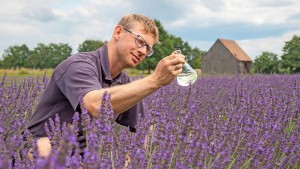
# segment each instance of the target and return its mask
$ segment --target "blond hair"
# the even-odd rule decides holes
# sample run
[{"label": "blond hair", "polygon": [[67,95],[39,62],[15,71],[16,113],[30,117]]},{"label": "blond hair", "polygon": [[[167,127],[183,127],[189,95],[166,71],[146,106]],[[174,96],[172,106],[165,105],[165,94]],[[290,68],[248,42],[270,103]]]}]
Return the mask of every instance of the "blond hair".
[{"label": "blond hair", "polygon": [[159,33],[158,28],[155,23],[154,20],[146,16],[138,14],[128,14],[130,15],[123,16],[119,22],[118,25],[120,25],[125,28],[129,29],[133,27],[135,23],[141,23],[144,25],[144,29],[145,33],[150,33],[154,36],[155,40],[155,43],[159,43]]}]

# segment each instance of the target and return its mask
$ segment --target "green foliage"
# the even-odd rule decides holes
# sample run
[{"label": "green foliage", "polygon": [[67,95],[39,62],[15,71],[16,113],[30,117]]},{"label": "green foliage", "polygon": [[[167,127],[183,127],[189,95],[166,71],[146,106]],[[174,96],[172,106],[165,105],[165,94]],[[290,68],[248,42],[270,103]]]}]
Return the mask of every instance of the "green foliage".
[{"label": "green foliage", "polygon": [[19,75],[29,75],[29,72],[25,70],[20,70]]},{"label": "green foliage", "polygon": [[284,52],[282,56],[281,55],[281,60],[278,59],[277,55],[274,54],[269,52],[263,52],[259,57],[255,59],[253,64],[252,65],[252,72],[257,73],[268,73],[266,74],[273,73],[277,73],[290,74],[299,73],[300,71],[300,37],[295,35],[294,35],[290,41],[285,42],[285,46],[284,46],[282,51]]},{"label": "green foliage", "polygon": [[191,66],[192,67],[195,69],[201,69],[201,65],[203,56],[205,55],[206,51],[202,51],[197,48],[195,48],[191,50],[190,53],[188,62]]},{"label": "green foliage", "polygon": [[54,68],[61,62],[71,55],[72,49],[68,44],[59,43],[59,44],[50,43],[49,45],[44,45],[46,44],[39,43],[36,48],[34,48],[31,52],[26,45],[16,46],[12,46],[5,50],[3,57],[3,59],[1,62],[1,68],[9,69],[10,68],[14,68],[14,69],[23,67],[28,68]]},{"label": "green foliage", "polygon": [[11,46],[7,49],[4,51],[3,58],[1,62],[1,68],[13,68],[15,69],[21,67],[25,64],[28,59],[30,52],[28,47],[24,44],[20,46],[14,45],[16,46]]},{"label": "green foliage", "polygon": [[25,65],[25,67],[30,68],[54,68],[61,62],[71,55],[72,49],[68,44],[61,44],[63,43],[56,44],[52,43],[48,45],[47,45],[40,43],[39,43],[36,48],[32,51],[30,57],[27,62],[28,65]]},{"label": "green foliage", "polygon": [[252,71],[255,73],[263,73],[267,74],[274,73],[279,73],[279,61],[277,55],[273,53],[267,52],[263,52],[260,56],[255,59],[253,64],[252,65]]},{"label": "green foliage", "polygon": [[297,36],[295,34],[291,40],[286,42],[284,47],[283,48],[283,52],[284,52],[281,58],[282,58],[281,66],[285,74],[286,73],[300,73],[300,36]]},{"label": "green foliage", "polygon": [[83,52],[94,51],[101,47],[102,46],[106,43],[106,41],[90,40],[86,40],[81,44],[80,44],[78,48],[78,52]]}]

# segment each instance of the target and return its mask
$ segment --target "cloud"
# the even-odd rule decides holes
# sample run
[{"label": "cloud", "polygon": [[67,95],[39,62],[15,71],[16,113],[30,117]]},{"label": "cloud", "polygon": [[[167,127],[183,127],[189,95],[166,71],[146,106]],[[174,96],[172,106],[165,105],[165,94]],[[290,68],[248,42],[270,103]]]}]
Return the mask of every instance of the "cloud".
[{"label": "cloud", "polygon": [[300,29],[292,31],[290,31],[283,34],[279,36],[275,36],[263,38],[254,39],[250,39],[240,40],[236,42],[241,46],[241,47],[253,60],[257,57],[263,52],[271,52],[279,56],[280,57],[283,53],[283,51],[282,50],[285,45],[285,42],[290,41],[293,37],[295,35],[300,35]]},{"label": "cloud", "polygon": [[43,22],[47,22],[52,21],[57,19],[57,17],[53,12],[51,9],[45,8],[41,8],[35,9],[37,8],[32,9],[30,8],[26,8],[21,12],[23,16],[28,18],[29,19],[37,20],[38,21]]},{"label": "cloud", "polygon": [[29,2],[21,0],[7,1],[0,6],[0,53],[10,46],[25,44],[31,48],[35,47],[37,43],[69,43],[76,53],[77,46],[87,39],[110,40],[112,33],[114,27],[122,16],[129,13],[140,13],[151,17],[160,21],[168,32],[183,39],[193,46],[204,50],[210,48],[217,38],[231,39],[237,41],[245,50],[249,55],[254,56],[259,55],[261,51],[268,50],[275,53],[279,53],[282,48],[285,41],[292,37],[292,34],[299,34],[300,20],[300,1],[296,0],[257,0],[247,1],[225,0],[212,0],[208,1],[200,0],[176,0],[172,1],[166,0],[116,0],[112,1],[100,0],[32,0]]},{"label": "cloud", "polygon": [[[295,13],[299,13],[300,2],[296,1],[276,1],[272,0],[266,1],[257,0],[249,1],[223,0],[201,1],[197,1],[187,0],[186,3],[181,8],[185,9],[183,13],[181,13],[181,17],[177,17],[171,24],[170,26],[187,27],[191,25],[195,27],[209,27],[218,25],[229,24],[236,24],[257,26],[264,25],[274,25],[272,26],[288,24],[291,16],[295,15]],[[300,18],[297,19],[299,22]]]}]

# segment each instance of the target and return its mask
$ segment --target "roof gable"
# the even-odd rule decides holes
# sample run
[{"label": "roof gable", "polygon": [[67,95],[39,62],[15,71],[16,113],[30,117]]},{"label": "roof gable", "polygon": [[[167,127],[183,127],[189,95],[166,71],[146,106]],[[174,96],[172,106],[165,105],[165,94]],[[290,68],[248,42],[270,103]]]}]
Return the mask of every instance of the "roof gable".
[{"label": "roof gable", "polygon": [[218,39],[228,50],[238,61],[248,61],[252,62],[252,60],[240,47],[235,41],[231,40],[222,39]]}]

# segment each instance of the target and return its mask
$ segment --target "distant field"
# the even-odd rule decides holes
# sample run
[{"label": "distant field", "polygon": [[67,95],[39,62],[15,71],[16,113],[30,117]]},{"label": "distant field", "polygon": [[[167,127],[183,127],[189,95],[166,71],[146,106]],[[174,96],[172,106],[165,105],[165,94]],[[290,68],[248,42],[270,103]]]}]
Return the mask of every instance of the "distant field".
[{"label": "distant field", "polygon": [[15,82],[16,81],[18,83],[22,82],[25,78],[30,78],[28,77],[36,78],[41,77],[41,79],[44,75],[44,74],[48,77],[50,77],[52,75],[53,69],[30,69],[22,68],[20,69],[0,69],[0,83],[5,75],[5,84],[6,86],[10,84],[11,82]]},{"label": "distant field", "polygon": [[[18,83],[22,82],[25,78],[31,77],[34,78],[40,77],[42,78],[45,73],[47,77],[50,78],[54,70],[55,69],[32,69],[23,68],[19,69],[0,69],[0,81],[1,83],[4,76],[5,74],[5,83],[6,85],[10,83],[15,81]],[[145,75],[147,74],[147,71],[142,72],[142,71],[135,69],[125,69],[125,70],[131,77]]]},{"label": "distant field", "polygon": [[21,68],[19,69],[0,69],[0,75],[2,76],[6,74],[8,76],[32,76],[34,77],[44,75],[45,72],[46,74],[46,76],[50,76],[52,74],[53,70],[54,69],[33,69]]}]

